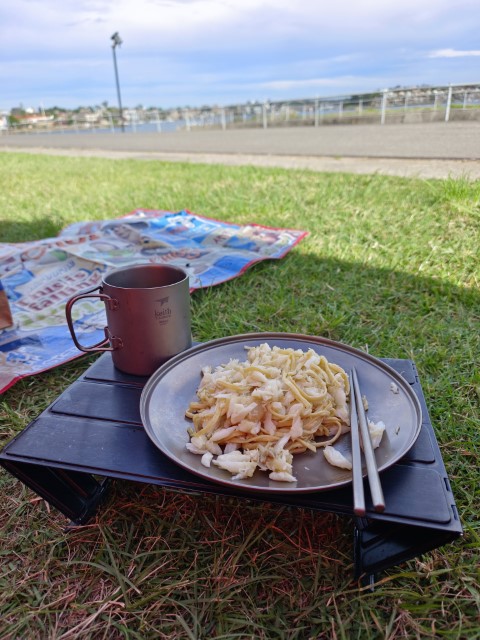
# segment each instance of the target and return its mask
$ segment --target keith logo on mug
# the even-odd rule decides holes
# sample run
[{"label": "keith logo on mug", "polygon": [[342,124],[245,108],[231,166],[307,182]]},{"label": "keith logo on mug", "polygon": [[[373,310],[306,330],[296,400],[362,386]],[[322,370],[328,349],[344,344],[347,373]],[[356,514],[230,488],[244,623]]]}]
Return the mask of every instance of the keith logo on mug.
[{"label": "keith logo on mug", "polygon": [[157,320],[159,324],[163,324],[167,323],[170,318],[172,314],[170,307],[166,307],[168,308],[161,308],[160,310],[156,310],[154,311],[155,315],[155,319]]}]

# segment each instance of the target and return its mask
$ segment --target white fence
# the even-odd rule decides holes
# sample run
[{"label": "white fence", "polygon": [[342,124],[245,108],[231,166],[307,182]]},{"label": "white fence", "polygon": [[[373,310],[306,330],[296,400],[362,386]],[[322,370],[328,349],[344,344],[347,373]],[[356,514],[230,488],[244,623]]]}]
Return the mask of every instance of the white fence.
[{"label": "white fence", "polygon": [[396,89],[366,94],[297,100],[235,105],[221,108],[204,109],[200,111],[190,111],[185,113],[185,125],[187,129],[194,127],[215,126],[223,128],[248,126],[267,128],[271,126],[320,126],[326,124],[390,123],[443,121],[473,119],[480,119],[480,84],[429,88]]},{"label": "white fence", "polygon": [[285,126],[319,126],[333,124],[350,124],[373,123],[383,124],[463,120],[480,120],[480,83],[431,87],[398,88],[362,94],[240,104],[222,107],[210,106],[199,109],[176,109],[168,112],[157,110],[124,109],[122,121],[117,110],[110,108],[82,114],[76,113],[71,116],[68,123],[62,122],[11,125],[3,128],[4,132],[60,132],[109,131],[115,133],[126,130],[133,132],[148,131],[159,133],[179,129],[190,130],[194,128],[263,128]]}]

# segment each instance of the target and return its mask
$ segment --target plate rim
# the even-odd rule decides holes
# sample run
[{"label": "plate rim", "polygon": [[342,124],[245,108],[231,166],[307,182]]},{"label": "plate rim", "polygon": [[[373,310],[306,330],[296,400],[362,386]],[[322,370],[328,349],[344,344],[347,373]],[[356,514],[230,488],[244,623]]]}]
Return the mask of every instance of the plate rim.
[{"label": "plate rim", "polygon": [[140,413],[142,424],[147,435],[154,446],[171,461],[193,475],[214,484],[250,493],[275,493],[280,494],[324,492],[351,486],[353,479],[346,479],[334,484],[315,487],[296,487],[289,483],[280,483],[276,486],[261,487],[244,483],[240,484],[231,477],[226,475],[225,479],[210,476],[206,467],[205,472],[196,470],[172,455],[159,445],[158,441],[149,422],[146,412],[148,401],[160,380],[172,369],[199,352],[208,351],[218,346],[233,344],[247,340],[258,340],[262,341],[275,340],[289,340],[323,345],[349,353],[366,361],[386,373],[402,386],[413,405],[418,417],[418,423],[408,443],[408,447],[379,468],[380,473],[397,463],[414,445],[420,433],[423,420],[423,414],[420,400],[406,379],[390,365],[379,358],[350,345],[324,337],[304,334],[284,332],[252,332],[222,337],[199,343],[173,357],[159,367],[150,377],[142,390],[140,401]]}]

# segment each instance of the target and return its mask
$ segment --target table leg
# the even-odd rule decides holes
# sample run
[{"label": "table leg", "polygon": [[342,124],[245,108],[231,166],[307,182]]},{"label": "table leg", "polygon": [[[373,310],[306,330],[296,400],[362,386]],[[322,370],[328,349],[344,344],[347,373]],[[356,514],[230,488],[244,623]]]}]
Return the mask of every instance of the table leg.
[{"label": "table leg", "polygon": [[105,497],[109,484],[108,479],[97,480],[94,476],[89,474],[15,461],[1,460],[1,465],[10,473],[16,477],[50,504],[72,520],[74,524],[83,524],[93,516],[99,504]]},{"label": "table leg", "polygon": [[434,529],[378,521],[374,522],[367,519],[357,519],[354,534],[355,578],[360,579],[365,586],[375,583],[375,576],[385,570],[438,548],[450,542],[459,536],[458,532],[439,531]]}]

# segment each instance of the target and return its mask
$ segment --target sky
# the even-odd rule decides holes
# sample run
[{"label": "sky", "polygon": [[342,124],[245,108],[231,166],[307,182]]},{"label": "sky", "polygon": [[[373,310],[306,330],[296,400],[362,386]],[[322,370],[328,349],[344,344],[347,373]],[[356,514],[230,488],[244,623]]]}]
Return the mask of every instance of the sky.
[{"label": "sky", "polygon": [[247,102],[329,97],[396,87],[429,86],[480,82],[480,14],[478,0],[270,0],[14,0],[0,2],[0,110],[7,111],[15,107],[46,109],[55,106],[69,109],[103,104],[118,106],[111,36],[117,31],[123,43],[115,49],[123,107],[199,107],[203,105],[225,106]]}]

